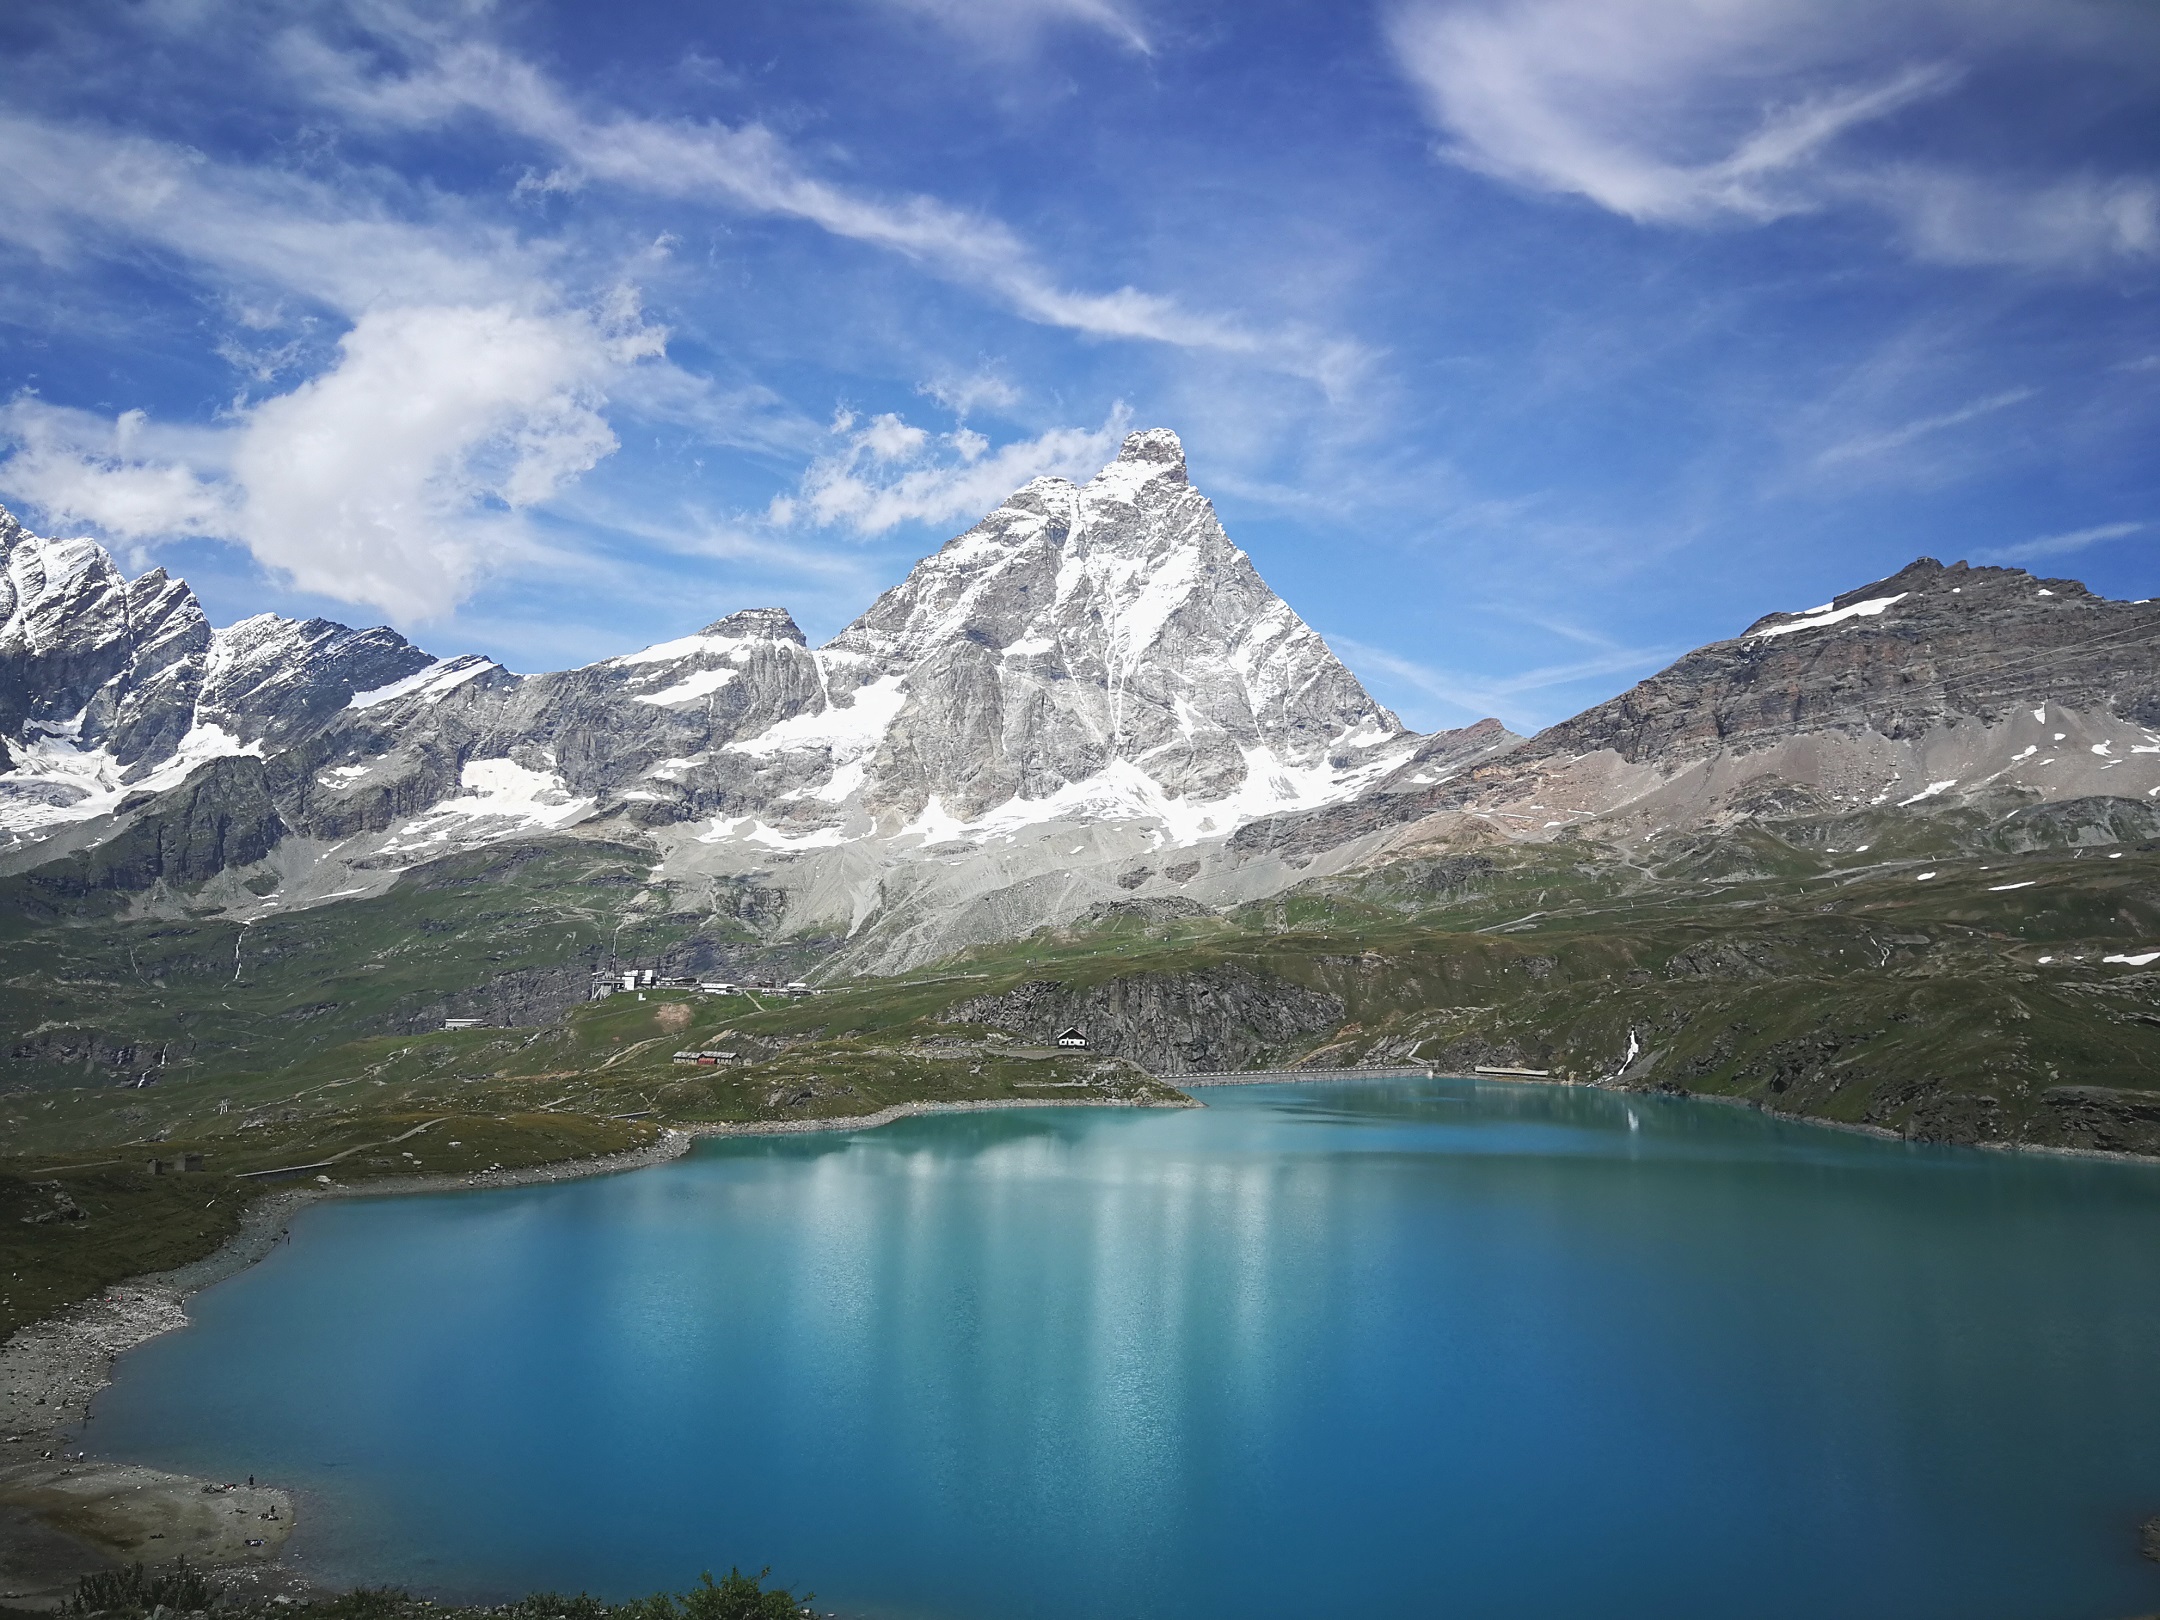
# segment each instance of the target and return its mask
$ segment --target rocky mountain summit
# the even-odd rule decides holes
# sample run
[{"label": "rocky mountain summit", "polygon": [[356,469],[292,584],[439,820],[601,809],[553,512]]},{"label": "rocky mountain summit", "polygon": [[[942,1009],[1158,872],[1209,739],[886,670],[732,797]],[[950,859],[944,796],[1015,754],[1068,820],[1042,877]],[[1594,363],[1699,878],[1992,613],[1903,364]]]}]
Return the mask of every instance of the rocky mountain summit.
[{"label": "rocky mountain summit", "polygon": [[[1038,478],[923,563],[828,644],[814,650],[782,609],[738,611],[690,636],[570,671],[519,677],[482,658],[432,659],[394,633],[262,616],[213,632],[188,589],[155,570],[130,584],[93,542],[40,540],[10,520],[2,531],[11,599],[0,648],[0,731],[10,750],[0,794],[10,870],[88,859],[144,821],[246,823],[233,851],[277,868],[276,899],[226,885],[204,898],[257,911],[378,890],[416,862],[509,837],[576,832],[650,840],[668,877],[695,889],[788,865],[795,921],[823,917],[852,934],[887,904],[892,875],[934,849],[965,899],[1056,874],[1060,916],[1129,891],[1130,854],[1221,839],[1253,817],[1345,799],[1414,756],[1421,746],[1264,583],[1189,480],[1180,441],[1159,429],[1129,435],[1117,459],[1087,483]],[[148,889],[215,878],[225,844],[165,871],[158,836],[148,858],[94,863],[97,883]],[[910,949],[951,948],[945,934]]]},{"label": "rocky mountain summit", "polygon": [[[2073,582],[1926,560],[1805,611],[1774,613],[1529,740],[1492,721],[1420,738],[1403,730],[1259,577],[1191,483],[1175,436],[1147,431],[1091,480],[1030,482],[818,648],[776,607],[731,612],[696,633],[569,671],[519,676],[482,657],[433,658],[392,632],[262,616],[214,630],[185,586],[156,571],[129,582],[99,547],[0,524],[0,928],[0,1047],[21,1083],[57,1087],[129,1142],[159,1119],[140,1091],[169,1079],[167,1125],[246,1075],[316,1098],[363,1077],[488,1086],[528,1069],[553,1104],[565,1065],[682,1102],[676,1026],[691,1004],[763,1073],[727,1106],[776,1119],[950,1047],[955,1023],[1038,1044],[1077,1022],[1102,1054],[1169,1072],[1270,1063],[1496,1064],[1629,1089],[1717,1092],[1761,1106],[1932,1139],[2160,1153],[2160,607],[2102,599]],[[721,979],[815,980],[842,993],[778,1009],[682,991],[586,1007],[593,972],[626,960]]]},{"label": "rocky mountain summit", "polygon": [[1245,848],[1329,848],[1415,826],[1419,838],[1462,836],[1477,828],[1536,838],[1594,824],[1602,836],[1641,837],[1687,828],[1886,806],[2008,815],[2023,806],[2091,797],[2152,802],[2160,793],[2160,604],[2101,599],[2076,581],[1925,559],[1803,612],[1767,614],[1739,636],[1701,648],[1609,701],[1552,727],[1471,772],[1439,771],[1415,759],[1351,804],[1257,822],[1236,835]]},{"label": "rocky mountain summit", "polygon": [[20,838],[108,811],[132,796],[177,785],[210,759],[278,751],[303,741],[333,721],[360,692],[392,682],[432,663],[426,655],[387,628],[357,631],[324,620],[294,621],[263,614],[214,631],[192,592],[158,568],[127,582],[104,550],[89,540],[42,540],[0,510],[0,826]]},{"label": "rocky mountain summit", "polygon": [[1801,613],[1776,613],[1526,742],[1493,721],[1425,738],[1409,734],[1258,575],[1192,483],[1175,434],[1132,433],[1115,461],[1086,483],[1037,478],[923,562],[828,643],[815,649],[781,608],[739,610],[688,636],[572,670],[520,677],[479,656],[434,659],[392,631],[260,616],[214,630],[186,586],[155,570],[129,582],[92,541],[43,539],[0,520],[1,872],[32,873],[55,914],[89,891],[123,892],[137,911],[220,909],[241,920],[385,890],[408,869],[511,839],[596,838],[650,849],[654,906],[729,913],[776,937],[821,941],[830,972],[886,972],[1123,906],[1215,911],[1421,850],[1596,834],[1615,841],[1879,807],[2009,815],[2038,804],[2106,799],[2141,826],[2160,787],[2160,606],[2102,600],[2074,582],[1927,560]]}]

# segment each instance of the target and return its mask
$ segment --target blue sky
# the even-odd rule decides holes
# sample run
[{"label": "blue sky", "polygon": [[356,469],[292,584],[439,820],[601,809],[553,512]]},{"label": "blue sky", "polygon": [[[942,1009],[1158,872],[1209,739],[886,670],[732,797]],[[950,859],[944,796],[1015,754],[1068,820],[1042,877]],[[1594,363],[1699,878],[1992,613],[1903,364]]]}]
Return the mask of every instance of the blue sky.
[{"label": "blue sky", "polygon": [[739,0],[723,5],[15,1],[0,17],[0,492],[37,528],[88,533],[190,579],[219,623],[264,609],[395,624],[436,652],[485,651],[522,670],[566,666],[679,634],[745,605],[787,605],[818,641],[1030,475],[1091,472],[1129,426],[1176,427],[1197,481],[1266,577],[1411,724],[1549,724],[1770,610],[1805,607],[1925,555],[2018,563],[2127,597],[2160,594],[2160,10],[2142,0]]}]

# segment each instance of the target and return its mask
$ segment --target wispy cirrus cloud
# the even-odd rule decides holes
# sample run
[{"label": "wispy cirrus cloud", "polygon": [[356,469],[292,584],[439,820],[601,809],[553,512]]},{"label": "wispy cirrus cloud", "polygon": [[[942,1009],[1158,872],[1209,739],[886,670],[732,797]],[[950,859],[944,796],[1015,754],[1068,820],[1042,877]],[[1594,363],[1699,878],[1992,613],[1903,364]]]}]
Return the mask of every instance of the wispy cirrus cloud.
[{"label": "wispy cirrus cloud", "polygon": [[[8,412],[0,486],[57,524],[88,524],[119,540],[195,536],[234,541],[295,588],[426,622],[451,610],[491,568],[532,548],[521,514],[551,499],[618,448],[606,415],[609,393],[643,369],[667,370],[664,331],[645,322],[626,286],[577,287],[560,252],[534,245],[442,196],[420,198],[381,176],[325,179],[274,166],[227,162],[125,131],[0,114],[0,238],[57,267],[154,255],[184,267],[235,314],[222,351],[252,384],[291,386],[238,402],[215,424],[175,431],[137,409],[98,419],[20,396]],[[314,325],[306,311],[324,312],[342,337],[262,339]],[[688,401],[700,384],[679,373],[671,393]]]},{"label": "wispy cirrus cloud", "polygon": [[1952,265],[2006,265],[2094,273],[2112,265],[2160,259],[2160,183],[2146,176],[2077,174],[2048,179],[2013,179],[1956,172],[1917,164],[1896,164],[1845,180],[1848,194],[1875,202],[1899,221],[1906,241],[1918,257]]},{"label": "wispy cirrus cloud", "polygon": [[351,318],[387,303],[447,305],[554,302],[560,257],[438,195],[418,202],[398,183],[360,177],[334,182],[276,166],[212,160],[188,148],[88,122],[68,123],[0,110],[0,237],[59,267],[156,249],[218,280],[219,288],[262,296],[293,295]]},{"label": "wispy cirrus cloud", "polygon": [[1607,646],[1592,657],[1542,666],[1497,678],[1436,667],[1349,637],[1329,636],[1327,641],[1354,664],[1381,671],[1397,683],[1452,710],[1461,720],[1497,716],[1517,723],[1517,729],[1531,729],[1558,717],[1550,703],[1535,701],[1540,695],[1619,675],[1643,675],[1677,657],[1684,648]]},{"label": "wispy cirrus cloud", "polygon": [[1498,0],[1481,5],[1402,0],[1388,16],[1388,36],[1401,70],[1421,95],[1449,161],[1529,189],[1579,196],[1640,223],[1689,227],[1757,224],[1854,205],[1886,215],[1911,254],[1927,260],[2078,272],[2160,256],[2160,185],[2150,173],[2033,172],[1992,161],[1900,152],[1892,142],[1860,140],[1959,90],[1974,59],[2045,56],[2056,43],[2090,52],[2095,37],[2145,38],[2147,25],[2127,11],[2066,2],[2050,20],[2039,8],[2003,8],[2004,17],[1967,7],[1945,28],[1949,9],[1921,0],[1862,5],[1838,0]]},{"label": "wispy cirrus cloud", "polygon": [[1022,394],[998,369],[987,368],[964,375],[947,374],[918,385],[917,392],[936,401],[962,421],[974,411],[985,408],[995,411],[1007,410],[1019,404]]},{"label": "wispy cirrus cloud", "polygon": [[2029,387],[2014,387],[1980,398],[1954,409],[1910,420],[1894,427],[1841,440],[1820,451],[1814,458],[1816,467],[1826,468],[1890,455],[1917,442],[1992,415],[2034,397],[2039,390]]},{"label": "wispy cirrus cloud", "polygon": [[2153,525],[2142,520],[2107,523],[2040,537],[2024,542],[1976,553],[1976,561],[2002,564],[2022,564],[2083,551],[2093,546],[2147,532]]},{"label": "wispy cirrus cloud", "polygon": [[1007,57],[1021,55],[1037,47],[1045,35],[1063,26],[1093,30],[1141,56],[1153,55],[1155,47],[1138,7],[1118,0],[874,0],[892,11],[924,18],[986,53]]},{"label": "wispy cirrus cloud", "polygon": [[599,183],[666,199],[723,203],[753,213],[802,221],[830,234],[897,254],[950,281],[989,295],[1026,320],[1099,338],[1138,341],[1231,355],[1309,380],[1334,396],[1348,391],[1369,368],[1375,356],[1357,341],[1301,326],[1257,327],[1231,314],[1190,308],[1173,297],[1128,285],[1104,291],[1069,287],[1005,222],[924,194],[880,196],[818,174],[774,131],[761,123],[655,119],[613,109],[589,110],[531,62],[491,40],[438,41],[430,31],[407,33],[402,42],[412,59],[402,72],[380,72],[373,58],[335,49],[308,32],[289,33],[281,48],[286,63],[322,100],[349,116],[409,127],[438,126],[460,115],[479,115],[552,154],[559,168],[531,183],[539,189],[571,190]]},{"label": "wispy cirrus cloud", "polygon": [[[1392,14],[1390,36],[1400,61],[1451,138],[1445,155],[1482,173],[1540,189],[1574,193],[1642,222],[1700,225],[1731,216],[1761,222],[1820,207],[1812,172],[1829,147],[1848,130],[1948,88],[1956,74],[1944,64],[1921,64],[1779,100],[1780,80],[1823,47],[1803,45],[1797,7],[1719,3],[1713,0],[1518,0],[1490,7],[1408,5]],[[1722,117],[1699,105],[1715,99]]]},{"label": "wispy cirrus cloud", "polygon": [[[775,399],[717,385],[668,361],[660,329],[615,318],[630,292],[621,273],[666,260],[666,243],[597,261],[590,236],[531,234],[506,222],[507,202],[409,182],[389,168],[222,160],[130,131],[16,111],[0,113],[0,238],[54,269],[154,255],[185,267],[233,320],[217,347],[251,388],[185,456],[157,452],[158,430],[141,412],[89,418],[18,400],[0,487],[60,523],[88,524],[121,541],[197,535],[235,541],[289,585],[422,621],[441,617],[498,567],[535,552],[523,514],[558,498],[619,447],[610,406],[626,400],[643,420],[678,424],[710,441],[809,461],[789,507],[813,527],[871,536],[901,523],[976,515],[1033,473],[1099,462],[1103,430],[1051,429],[995,450],[963,425],[969,410],[1009,408],[1018,391],[991,370],[926,385],[963,423],[933,454],[878,458],[867,427],[839,449]],[[1002,221],[925,196],[880,197],[818,175],[766,125],[661,120],[587,107],[523,58],[474,33],[474,19],[428,18],[385,4],[356,15],[402,65],[389,73],[330,49],[304,24],[279,35],[278,62],[315,103],[375,129],[436,129],[475,115],[530,143],[559,166],[530,183],[542,190],[605,189],[802,220],[831,235],[881,248],[1000,301],[1027,319],[1082,334],[1206,350],[1342,388],[1365,368],[1364,350],[1303,331],[1264,330],[1129,286],[1098,292],[1066,286]]]}]

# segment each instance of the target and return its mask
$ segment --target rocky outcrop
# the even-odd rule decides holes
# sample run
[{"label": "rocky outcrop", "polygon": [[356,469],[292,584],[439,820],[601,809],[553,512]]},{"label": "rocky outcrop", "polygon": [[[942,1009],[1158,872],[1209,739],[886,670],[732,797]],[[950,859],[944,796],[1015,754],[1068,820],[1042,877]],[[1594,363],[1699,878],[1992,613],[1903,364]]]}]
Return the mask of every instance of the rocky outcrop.
[{"label": "rocky outcrop", "polygon": [[122,768],[177,747],[192,718],[174,698],[184,683],[181,672],[199,663],[212,644],[212,631],[191,592],[156,569],[129,583],[102,548],[86,539],[54,540],[31,535],[9,514],[0,511],[0,733],[27,744],[51,737],[78,747],[103,747]]},{"label": "rocky outcrop", "polygon": [[1171,895],[1139,900],[1101,901],[1090,907],[1071,924],[1073,931],[1082,932],[1099,928],[1132,925],[1153,928],[1210,916],[1210,908],[1180,896]]},{"label": "rocky outcrop", "polygon": [[188,1054],[189,1042],[148,1041],[89,1028],[65,1025],[41,1028],[6,1047],[6,1058],[18,1077],[27,1077],[40,1070],[50,1072],[68,1069],[79,1071],[77,1078],[93,1083],[112,1079],[131,1080]]},{"label": "rocky outcrop", "polygon": [[201,883],[227,869],[260,861],[281,841],[287,830],[265,785],[262,761],[249,756],[216,758],[179,785],[137,803],[123,803],[110,836],[62,860],[41,865],[18,882],[50,901],[105,891],[139,891],[158,885],[188,886]]},{"label": "rocky outcrop", "polygon": [[483,1019],[488,1025],[505,1028],[548,1024],[589,998],[593,963],[579,962],[506,972],[396,1019],[394,1024],[401,1032],[418,1033],[441,1027],[444,1019]]},{"label": "rocky outcrop", "polygon": [[1925,559],[1804,613],[1768,614],[1739,636],[1703,647],[1623,693],[1521,743],[1440,771],[1415,761],[1349,802],[1254,823],[1234,835],[1238,847],[1308,853],[1434,818],[1470,819],[1519,838],[1605,818],[1615,833],[1719,827],[1879,805],[1944,807],[1973,802],[1997,816],[2024,800],[2053,802],[2108,793],[2149,799],[2160,779],[2160,603],[2102,599],[2075,582]]},{"label": "rocky outcrop", "polygon": [[2090,847],[2113,844],[2145,844],[2160,838],[2160,805],[2145,799],[2092,796],[2029,807],[2013,813],[1994,830],[1993,841],[2012,854],[2036,850]]},{"label": "rocky outcrop", "polygon": [[0,830],[19,842],[114,812],[131,794],[176,788],[213,759],[269,753],[304,742],[346,709],[356,694],[410,675],[433,661],[386,627],[357,631],[325,620],[293,621],[265,614],[213,631],[192,591],[157,568],[129,582],[102,548],[87,539],[41,539],[0,511]]},{"label": "rocky outcrop", "polygon": [[1889,739],[1914,736],[1963,717],[1991,723],[2041,699],[2074,711],[2110,710],[2133,722],[2160,726],[2160,605],[2109,601],[2070,580],[2036,579],[2021,569],[1946,566],[1923,557],[1895,575],[1841,594],[1815,611],[1767,615],[1739,637],[1702,648],[1623,694],[1539,735],[1526,754],[1541,756],[1611,750],[1627,760],[1675,763],[1696,752],[1752,748],[1773,740],[1832,730],[1868,730]]},{"label": "rocky outcrop", "polygon": [[2045,1128],[2040,1138],[2044,1143],[2087,1150],[2144,1154],[2160,1153],[2160,1092],[2082,1085],[2052,1087],[2040,1097],[2045,1113]]},{"label": "rocky outcrop", "polygon": [[948,1022],[988,1025],[1046,1044],[1068,1027],[1080,1027],[1094,1051],[1125,1058],[1159,1075],[1245,1068],[1342,1023],[1346,1005],[1340,998],[1230,964],[1190,972],[1135,974],[1083,986],[1050,980],[1033,981],[1003,994],[972,998],[947,1009]]},{"label": "rocky outcrop", "polygon": [[1437,733],[1422,740],[1410,761],[1365,793],[1321,808],[1294,810],[1256,820],[1236,830],[1228,847],[1241,854],[1273,854],[1293,859],[1308,858],[1337,848],[1363,836],[1411,821],[1433,810],[1463,802],[1525,741],[1495,719],[1484,719],[1471,726]]}]

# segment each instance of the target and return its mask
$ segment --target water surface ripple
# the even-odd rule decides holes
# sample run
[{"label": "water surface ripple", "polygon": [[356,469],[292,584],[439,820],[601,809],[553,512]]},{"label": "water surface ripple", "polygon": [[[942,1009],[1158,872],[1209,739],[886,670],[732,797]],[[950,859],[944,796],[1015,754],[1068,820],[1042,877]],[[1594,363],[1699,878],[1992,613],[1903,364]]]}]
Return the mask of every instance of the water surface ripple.
[{"label": "water surface ripple", "polygon": [[2160,1571],[2136,1556],[2136,1521],[2160,1510],[2160,1168],[1915,1147],[1781,1123],[1742,1110],[1534,1086],[1418,1080],[1208,1091],[1205,1111],[1042,1109],[912,1119],[871,1131],[713,1142],[676,1164],[590,1182],[316,1206],[268,1261],[195,1300],[196,1326],[127,1356],[92,1425],[101,1451],[225,1477],[266,1474],[306,1493],[295,1555],[316,1576],[478,1596],[546,1586],[628,1596],[738,1563],[818,1588],[821,1612],[970,1620],[1407,1614],[1492,1619],[2105,1620],[2160,1607]]}]

